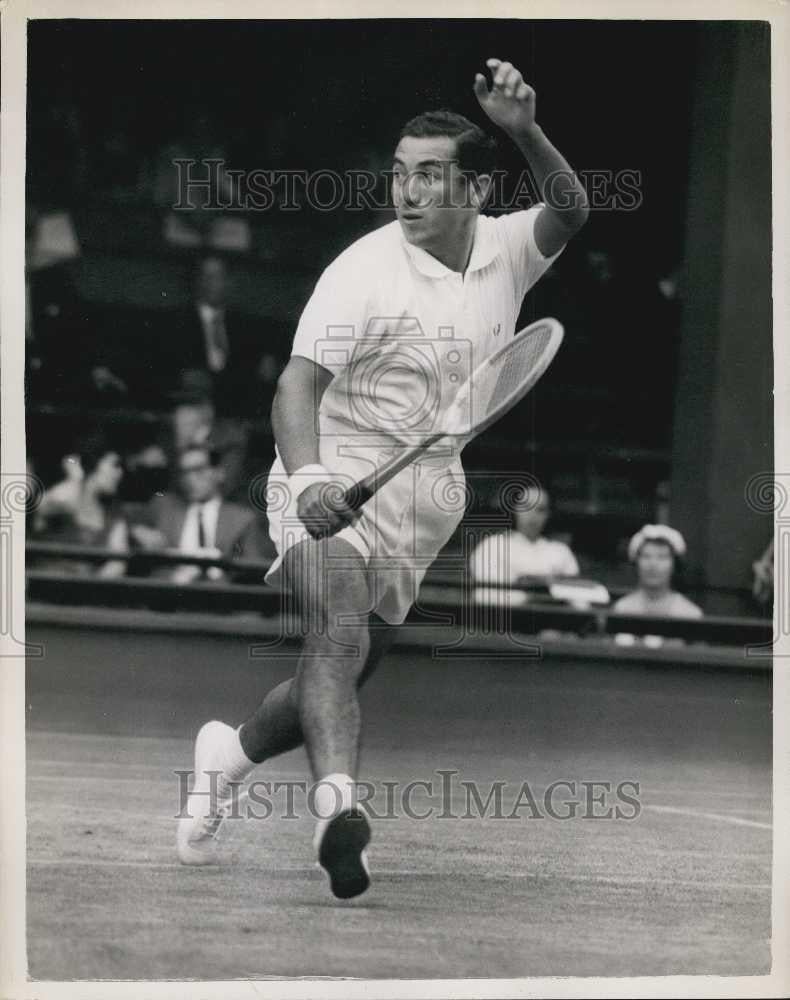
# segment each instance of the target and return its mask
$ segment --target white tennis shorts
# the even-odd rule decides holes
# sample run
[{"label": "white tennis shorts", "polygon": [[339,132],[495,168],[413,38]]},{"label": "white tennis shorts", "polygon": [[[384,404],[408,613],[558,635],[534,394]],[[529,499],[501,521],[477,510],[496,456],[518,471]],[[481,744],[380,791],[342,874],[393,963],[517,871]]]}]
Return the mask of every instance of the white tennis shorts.
[{"label": "white tennis shorts", "polygon": [[[457,456],[449,466],[446,457],[425,459],[406,468],[381,488],[362,509],[358,520],[334,536],[346,540],[362,556],[368,568],[373,612],[390,624],[402,623],[417,597],[421,583],[428,569],[456,529],[464,514],[466,497],[464,472]],[[278,555],[265,580],[275,586],[283,586],[281,559],[289,548],[311,537],[297,516],[290,480],[278,456],[269,473],[266,494],[270,535]],[[326,464],[333,474],[350,487],[393,453],[377,449],[375,463],[357,448],[352,448],[340,459]]]}]

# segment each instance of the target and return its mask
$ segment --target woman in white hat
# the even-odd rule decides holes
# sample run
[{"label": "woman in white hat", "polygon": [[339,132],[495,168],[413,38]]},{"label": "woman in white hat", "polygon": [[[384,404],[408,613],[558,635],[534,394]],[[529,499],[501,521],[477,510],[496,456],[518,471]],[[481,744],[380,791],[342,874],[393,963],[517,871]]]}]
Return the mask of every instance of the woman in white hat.
[{"label": "woman in white hat", "polygon": [[682,535],[676,530],[664,525],[646,525],[629,541],[628,558],[637,565],[638,588],[616,601],[613,612],[628,614],[683,618],[699,618],[704,614],[699,607],[678,592],[672,589],[672,579],[677,559],[682,558],[686,552],[686,545]]}]

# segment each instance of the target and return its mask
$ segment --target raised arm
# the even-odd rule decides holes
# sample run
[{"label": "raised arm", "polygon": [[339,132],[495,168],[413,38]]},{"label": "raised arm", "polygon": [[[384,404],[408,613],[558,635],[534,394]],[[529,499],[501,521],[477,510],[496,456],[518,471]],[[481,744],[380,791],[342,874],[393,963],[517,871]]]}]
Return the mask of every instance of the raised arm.
[{"label": "raised arm", "polygon": [[564,157],[552,144],[536,121],[536,95],[534,89],[524,82],[522,75],[511,63],[489,58],[486,64],[493,76],[491,89],[482,73],[475,76],[474,90],[480,105],[491,120],[506,132],[526,158],[545,205],[535,223],[535,243],[544,257],[554,256],[588,219],[589,208],[585,190]]},{"label": "raised arm", "polygon": [[291,489],[298,496],[297,511],[300,520],[315,538],[335,533],[354,520],[357,515],[338,500],[345,486],[332,491],[333,505],[327,506],[325,485],[332,481],[332,473],[321,465],[318,414],[322,398],[333,377],[329,371],[305,357],[293,355],[279,379],[272,409],[272,425],[279,454],[290,480]]}]

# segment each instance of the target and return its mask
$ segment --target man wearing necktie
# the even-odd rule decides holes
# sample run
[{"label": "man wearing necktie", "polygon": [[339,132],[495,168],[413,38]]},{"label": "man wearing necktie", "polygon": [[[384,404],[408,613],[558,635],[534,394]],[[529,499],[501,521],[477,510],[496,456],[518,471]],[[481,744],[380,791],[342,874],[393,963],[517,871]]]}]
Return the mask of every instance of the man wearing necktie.
[{"label": "man wearing necktie", "polygon": [[206,505],[202,504],[196,504],[192,506],[196,509],[198,528],[198,547],[204,550],[207,546],[207,533],[204,518]]},{"label": "man wearing necktie", "polygon": [[[186,509],[178,545],[179,550],[195,555],[219,558],[221,554],[220,550],[215,546],[216,528],[222,498],[216,496],[207,501],[192,503]],[[187,564],[173,568],[171,578],[174,582],[187,583],[197,580],[216,579],[222,577],[222,571],[215,567],[205,568]],[[186,471],[186,477],[194,474],[190,471]],[[188,455],[183,461],[189,461]]]},{"label": "man wearing necktie", "polygon": [[[166,493],[152,499],[145,514],[130,528],[132,537],[142,547],[150,550],[163,549],[216,558],[267,561],[273,557],[273,548],[268,538],[266,524],[250,509],[223,499],[222,492],[224,473],[217,454],[203,445],[185,449],[177,458],[178,493]],[[204,571],[194,565],[182,564],[158,573],[180,583],[218,579],[224,572],[216,566]]]},{"label": "man wearing necktie", "polygon": [[231,302],[231,279],[225,262],[220,256],[209,256],[200,260],[195,271],[192,302],[187,309],[174,310],[164,317],[164,338],[157,348],[161,352],[165,386],[176,391],[181,391],[196,371],[203,373],[210,383],[212,399],[218,417],[257,418],[266,410],[266,379],[271,380],[272,358],[277,375],[281,367],[276,358],[278,349],[272,342],[271,326],[265,319],[240,311]]}]

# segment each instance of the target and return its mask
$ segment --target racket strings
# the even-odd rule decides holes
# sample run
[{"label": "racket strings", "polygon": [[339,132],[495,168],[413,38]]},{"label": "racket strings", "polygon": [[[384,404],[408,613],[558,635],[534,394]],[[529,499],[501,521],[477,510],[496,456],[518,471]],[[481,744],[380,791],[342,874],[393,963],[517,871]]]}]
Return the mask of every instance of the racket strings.
[{"label": "racket strings", "polygon": [[487,417],[504,406],[516,392],[521,392],[540,377],[543,367],[541,363],[552,336],[552,332],[549,328],[537,332],[532,336],[515,341],[493,359],[488,371],[487,386],[482,387],[481,400],[484,407],[484,416]]}]

